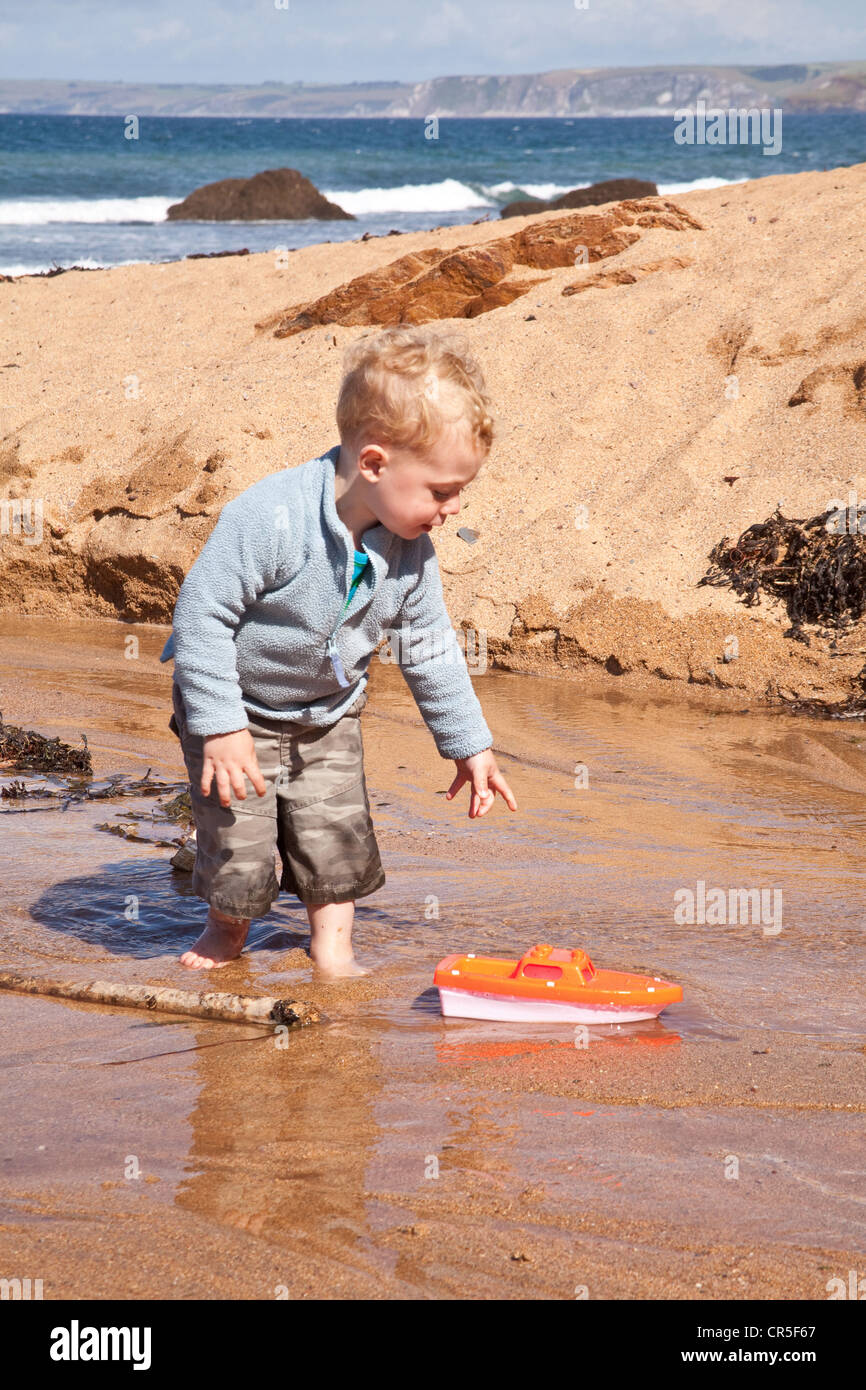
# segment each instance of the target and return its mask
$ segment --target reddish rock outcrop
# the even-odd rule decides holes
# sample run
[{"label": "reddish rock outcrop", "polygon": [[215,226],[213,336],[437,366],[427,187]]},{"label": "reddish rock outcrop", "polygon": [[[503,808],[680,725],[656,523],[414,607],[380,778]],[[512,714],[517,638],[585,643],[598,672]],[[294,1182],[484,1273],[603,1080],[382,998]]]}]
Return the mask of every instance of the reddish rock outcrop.
[{"label": "reddish rock outcrop", "polygon": [[679,231],[703,226],[689,212],[665,198],[622,201],[604,212],[577,214],[530,224],[517,233],[473,246],[461,246],[445,252],[432,248],[410,254],[365,275],[359,276],[312,302],[296,305],[255,325],[260,331],[271,329],[277,338],[288,337],[317,325],[327,324],[383,326],[400,322],[420,323],[445,318],[472,318],[514,301],[546,277],[508,277],[515,268],[553,269],[573,266],[579,261],[597,261],[620,253],[640,238],[642,228],[661,227]]}]

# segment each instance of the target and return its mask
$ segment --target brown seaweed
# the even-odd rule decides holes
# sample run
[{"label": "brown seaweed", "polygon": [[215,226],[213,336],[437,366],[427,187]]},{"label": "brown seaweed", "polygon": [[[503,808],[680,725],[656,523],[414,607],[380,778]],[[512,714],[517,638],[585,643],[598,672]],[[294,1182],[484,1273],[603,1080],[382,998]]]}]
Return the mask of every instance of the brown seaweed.
[{"label": "brown seaweed", "polygon": [[0,712],[0,762],[11,764],[12,770],[32,770],[44,772],[66,774],[92,774],[92,762],[86,735],[80,734],[84,744],[83,750],[74,749],[57,738],[49,739],[31,730],[25,730],[13,725],[6,725]]},{"label": "brown seaweed", "polygon": [[143,777],[134,778],[124,773],[111,774],[97,781],[92,776],[92,764],[86,736],[82,734],[85,749],[77,750],[55,738],[48,739],[34,731],[3,724],[0,711],[0,764],[4,765],[0,775],[7,771],[28,770],[45,775],[55,786],[28,785],[25,780],[14,778],[0,788],[0,800],[17,803],[37,799],[51,799],[60,804],[47,807],[16,805],[0,809],[0,815],[58,809],[65,810],[71,804],[85,801],[110,800],[149,793],[176,793],[163,807],[159,794],[156,799],[162,813],[160,820],[182,825],[193,824],[188,782],[167,782],[152,777],[150,766]]},{"label": "brown seaweed", "polygon": [[[731,586],[748,607],[761,603],[761,591],[783,599],[791,625],[783,634],[810,647],[812,638],[805,630],[807,624],[815,629],[814,635],[830,639],[830,650],[835,653],[837,636],[850,630],[866,613],[866,536],[860,531],[861,521],[858,510],[855,527],[849,527],[846,512],[832,509],[807,519],[786,518],[779,508],[765,521],[748,526],[735,543],[725,536],[708,555],[712,565],[698,585]],[[780,698],[791,711],[829,718],[861,718],[866,716],[866,665],[855,677],[856,688],[845,701],[831,702],[818,698]]]},{"label": "brown seaweed", "polygon": [[192,825],[194,820],[188,784],[186,790],[182,792],[171,800],[163,804],[161,809],[165,818],[180,825]]},{"label": "brown seaweed", "polygon": [[133,822],[103,822],[95,826],[96,830],[119,836],[128,840],[143,844],[153,848],[161,847],[170,848],[177,850],[180,846],[180,840],[153,839],[140,835]]},{"label": "brown seaweed", "polygon": [[763,592],[783,599],[791,625],[784,635],[811,646],[810,636],[804,631],[806,624],[825,629],[820,636],[843,632],[861,619],[866,609],[866,537],[857,529],[840,533],[830,526],[840,515],[831,509],[807,519],[786,518],[779,509],[765,521],[749,526],[734,543],[726,535],[710,552],[711,567],[698,585],[731,586],[749,608],[760,603]]}]

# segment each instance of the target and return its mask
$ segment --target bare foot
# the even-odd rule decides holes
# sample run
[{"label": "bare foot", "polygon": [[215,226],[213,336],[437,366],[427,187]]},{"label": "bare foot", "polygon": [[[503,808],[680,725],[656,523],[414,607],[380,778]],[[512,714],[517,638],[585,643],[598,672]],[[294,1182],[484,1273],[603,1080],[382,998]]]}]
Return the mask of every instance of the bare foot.
[{"label": "bare foot", "polygon": [[346,978],[367,975],[370,971],[358,964],[353,957],[348,958],[332,957],[328,952],[320,956],[314,955],[311,949],[311,957],[317,974],[321,977],[329,979]]},{"label": "bare foot", "polygon": [[204,930],[193,946],[180,957],[180,962],[190,969],[211,969],[220,967],[239,956],[245,943],[251,919],[235,918],[210,908]]}]

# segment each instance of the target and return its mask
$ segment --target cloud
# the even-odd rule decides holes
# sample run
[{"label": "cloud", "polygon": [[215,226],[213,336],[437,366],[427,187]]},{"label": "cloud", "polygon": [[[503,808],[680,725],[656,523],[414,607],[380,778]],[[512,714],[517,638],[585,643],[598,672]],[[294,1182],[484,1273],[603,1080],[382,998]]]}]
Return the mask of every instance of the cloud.
[{"label": "cloud", "polygon": [[430,9],[426,14],[423,24],[418,31],[416,42],[428,46],[441,46],[454,43],[457,39],[476,32],[476,26],[470,22],[460,6],[449,0],[444,0],[434,9]]},{"label": "cloud", "polygon": [[544,72],[552,69],[619,66],[804,62],[866,56],[861,0],[713,0],[589,0],[589,9],[576,11],[572,0],[329,0],[291,0],[289,9],[276,10],[273,0],[141,0],[128,7],[109,0],[0,0],[4,71],[11,77],[252,84],[265,80],[335,82],[386,80],[418,81],[437,76]]},{"label": "cloud", "polygon": [[186,40],[192,37],[192,32],[184,21],[176,18],[167,18],[153,27],[139,27],[133,32],[137,43],[146,45],[153,44],[162,44],[180,40]]}]

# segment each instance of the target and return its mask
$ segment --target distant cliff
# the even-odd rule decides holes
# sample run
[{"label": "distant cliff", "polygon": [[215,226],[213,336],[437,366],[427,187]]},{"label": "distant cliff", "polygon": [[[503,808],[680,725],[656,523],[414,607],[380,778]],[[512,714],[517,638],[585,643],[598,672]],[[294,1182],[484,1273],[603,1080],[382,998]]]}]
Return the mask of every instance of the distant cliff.
[{"label": "distant cliff", "polygon": [[510,116],[632,116],[663,115],[702,99],[710,107],[782,107],[785,111],[866,110],[866,60],[847,63],[790,64],[764,67],[692,66],[559,70],[538,74],[440,77],[417,83],[361,82],[338,85],[270,82],[259,85],[134,84],[79,81],[0,80],[0,113],[207,116],[473,117]]}]

